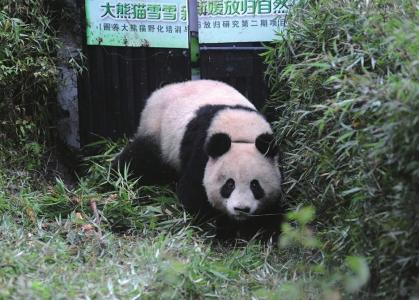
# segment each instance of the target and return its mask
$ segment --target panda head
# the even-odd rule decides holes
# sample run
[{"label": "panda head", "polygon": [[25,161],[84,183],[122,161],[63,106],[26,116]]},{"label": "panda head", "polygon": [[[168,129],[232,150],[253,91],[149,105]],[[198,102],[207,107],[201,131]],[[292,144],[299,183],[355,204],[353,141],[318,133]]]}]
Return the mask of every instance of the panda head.
[{"label": "panda head", "polygon": [[266,212],[266,208],[276,202],[281,189],[280,187],[282,178],[278,166],[278,149],[274,146],[272,134],[267,133],[259,135],[254,143],[248,142],[232,141],[228,135],[223,133],[216,133],[211,136],[206,144],[206,151],[209,157],[205,170],[203,182],[209,203],[218,210],[239,221],[247,219],[257,215],[261,215]]}]

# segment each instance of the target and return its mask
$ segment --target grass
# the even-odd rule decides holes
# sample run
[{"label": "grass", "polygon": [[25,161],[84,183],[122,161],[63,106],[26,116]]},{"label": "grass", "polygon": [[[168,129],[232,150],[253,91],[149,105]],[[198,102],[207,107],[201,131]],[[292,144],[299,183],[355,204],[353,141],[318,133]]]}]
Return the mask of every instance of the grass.
[{"label": "grass", "polygon": [[[212,243],[212,239],[198,229],[191,226],[188,218],[173,218],[169,211],[162,212],[160,206],[156,205],[144,207],[130,206],[123,202],[116,203],[117,207],[106,208],[109,204],[100,207],[101,217],[108,222],[113,222],[105,216],[116,217],[117,213],[137,214],[138,218],[134,223],[124,225],[132,229],[121,234],[116,233],[103,226],[99,232],[91,214],[83,212],[84,206],[81,202],[73,206],[73,211],[65,220],[60,218],[58,210],[56,219],[41,216],[46,212],[40,208],[48,203],[55,207],[58,201],[64,203],[69,201],[68,194],[61,189],[61,182],[57,188],[51,192],[36,193],[23,190],[13,197],[3,195],[14,207],[19,208],[17,216],[10,213],[3,214],[0,229],[0,244],[2,251],[0,262],[0,297],[25,298],[29,296],[40,299],[49,298],[95,297],[104,298],[120,297],[163,298],[202,298],[206,296],[219,298],[248,296],[251,290],[264,287],[266,282],[273,282],[273,272],[267,267],[274,257],[272,248],[254,244],[234,248],[227,252],[221,246]],[[166,222],[157,219],[162,216],[166,217]],[[57,189],[61,194],[57,195]]]},{"label": "grass", "polygon": [[[269,243],[236,241],[223,242],[215,239],[212,224],[196,226],[179,205],[172,191],[164,187],[142,187],[126,180],[121,174],[114,179],[108,176],[108,162],[117,148],[114,143],[105,141],[103,145],[107,150],[103,154],[90,158],[86,163],[89,167],[88,173],[70,191],[59,178],[55,182],[43,181],[44,175],[25,172],[3,163],[0,173],[0,208],[3,212],[0,221],[0,298],[14,299],[29,298],[35,299],[90,298],[197,299],[211,298],[226,299],[297,299],[324,296],[331,299],[336,295],[351,295],[351,284],[355,286],[354,291],[358,291],[369,275],[362,260],[349,257],[347,273],[329,272],[325,267],[317,245],[316,239],[306,225],[312,220],[313,210],[302,209],[289,215],[290,222],[281,241],[284,247]],[[104,192],[103,184],[114,187],[108,192]],[[97,206],[98,215],[93,211],[91,205],[93,201]]]},{"label": "grass", "polygon": [[[226,256],[202,241],[193,237],[193,230],[186,227],[176,234],[161,234],[154,238],[146,237],[140,238],[136,235],[117,235],[109,232],[100,238],[93,232],[83,231],[70,221],[58,221],[51,223],[39,222],[32,231],[26,231],[9,220],[3,219],[1,230],[3,255],[1,260],[2,270],[2,282],[8,285],[2,288],[1,296],[19,298],[33,297],[38,298],[70,298],[75,297],[122,298],[195,298],[212,297],[216,298],[237,297],[247,297],[252,287],[264,286],[263,282],[271,282],[272,272],[264,269],[264,261],[269,255],[269,250],[260,254],[257,247],[249,247],[238,249]],[[260,279],[252,274],[265,274]],[[250,265],[243,258],[251,261]]]}]

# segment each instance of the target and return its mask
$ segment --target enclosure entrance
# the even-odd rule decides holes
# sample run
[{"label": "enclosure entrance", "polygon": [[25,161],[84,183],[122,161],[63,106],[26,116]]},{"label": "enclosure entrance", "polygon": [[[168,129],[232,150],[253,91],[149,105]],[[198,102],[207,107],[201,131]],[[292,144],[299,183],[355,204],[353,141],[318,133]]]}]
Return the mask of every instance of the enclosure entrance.
[{"label": "enclosure entrance", "polygon": [[80,145],[85,145],[95,141],[100,137],[113,138],[132,135],[135,131],[146,99],[154,90],[167,84],[199,78],[220,80],[228,83],[240,91],[258,108],[262,107],[267,97],[267,86],[265,81],[263,60],[260,54],[263,50],[262,43],[273,39],[276,32],[284,30],[286,23],[286,15],[294,1],[245,1],[198,1],[170,0],[134,1],[86,0],[83,6],[83,18],[85,34],[84,52],[87,58],[87,70],[79,80]]}]

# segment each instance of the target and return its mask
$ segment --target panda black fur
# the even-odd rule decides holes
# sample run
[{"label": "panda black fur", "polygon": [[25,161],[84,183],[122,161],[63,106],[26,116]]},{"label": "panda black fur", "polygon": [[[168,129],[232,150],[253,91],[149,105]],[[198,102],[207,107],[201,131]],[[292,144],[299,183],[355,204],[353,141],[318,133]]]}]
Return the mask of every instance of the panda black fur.
[{"label": "panda black fur", "polygon": [[133,176],[140,177],[143,184],[160,184],[177,178],[177,196],[187,211],[200,217],[217,219],[218,235],[223,238],[238,237],[249,238],[261,228],[269,234],[277,232],[281,220],[282,210],[278,200],[282,178],[277,164],[278,152],[273,142],[272,131],[267,121],[243,95],[233,88],[221,82],[209,80],[198,80],[168,85],[154,92],[149,98],[141,115],[139,127],[134,138],[114,160],[114,166],[121,168],[128,163]]}]

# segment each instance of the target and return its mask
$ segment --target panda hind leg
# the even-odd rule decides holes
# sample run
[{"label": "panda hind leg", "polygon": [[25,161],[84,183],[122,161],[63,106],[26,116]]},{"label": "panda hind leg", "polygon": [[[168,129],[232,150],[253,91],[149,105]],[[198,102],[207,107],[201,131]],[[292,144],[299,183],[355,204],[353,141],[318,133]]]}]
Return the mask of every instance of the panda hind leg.
[{"label": "panda hind leg", "polygon": [[137,137],[127,145],[119,155],[112,161],[112,169],[123,173],[127,167],[131,178],[129,179],[136,179],[141,178],[139,183],[143,185],[164,184],[169,183],[175,179],[175,173],[173,169],[162,161],[161,156],[161,152],[159,147],[152,137],[146,136],[144,137]]}]

